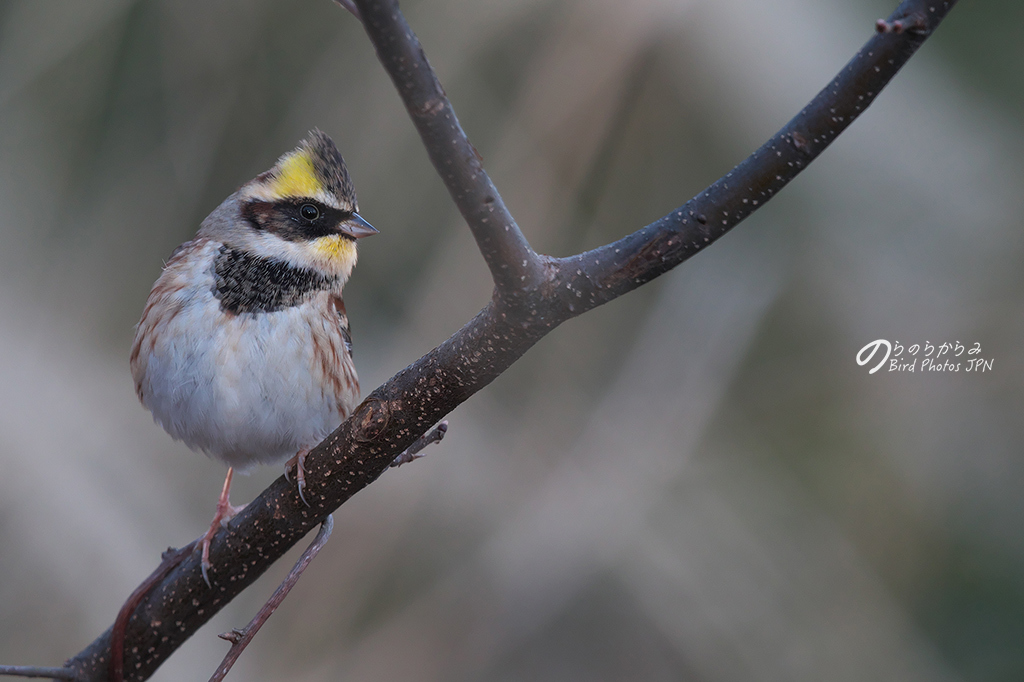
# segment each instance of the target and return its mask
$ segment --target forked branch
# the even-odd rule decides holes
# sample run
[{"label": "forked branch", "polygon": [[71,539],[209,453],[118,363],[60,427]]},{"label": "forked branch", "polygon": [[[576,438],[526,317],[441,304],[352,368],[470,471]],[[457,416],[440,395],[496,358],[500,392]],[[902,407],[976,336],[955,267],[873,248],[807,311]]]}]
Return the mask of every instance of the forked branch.
[{"label": "forked branch", "polygon": [[[489,383],[558,324],[636,288],[672,268],[709,245],[774,196],[859,116],[944,18],[956,0],[906,0],[846,66],[795,118],[735,169],[678,209],[616,242],[576,256],[556,259],[535,254],[512,219],[463,131],[420,46],[394,0],[344,0],[355,5],[381,61],[394,82],[434,164],[468,224],[494,277],[495,295],[485,308],[456,334],[371,393],[344,424],[308,455],[306,462],[306,507],[293,486],[279,478],[215,537],[211,549],[211,589],[202,579],[198,555],[187,557],[147,593],[126,625],[125,679],[142,680],[228,602],[257,579],[275,560],[353,495],[383,473],[399,454],[453,409]],[[109,630],[65,665],[81,680],[106,680],[111,638]]]}]

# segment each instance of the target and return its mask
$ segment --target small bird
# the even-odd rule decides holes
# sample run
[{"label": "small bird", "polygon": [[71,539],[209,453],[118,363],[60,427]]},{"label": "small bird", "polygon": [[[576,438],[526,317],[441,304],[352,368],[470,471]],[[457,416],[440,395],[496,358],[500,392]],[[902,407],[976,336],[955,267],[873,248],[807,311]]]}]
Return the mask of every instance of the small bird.
[{"label": "small bird", "polygon": [[202,543],[202,572],[208,583],[209,545],[218,528],[242,508],[230,505],[229,494],[234,469],[244,472],[258,464],[287,462],[286,470],[294,463],[299,494],[305,502],[303,461],[307,453],[351,413],[360,393],[352,358],[349,328],[342,290],[357,261],[356,240],[378,232],[359,215],[355,192],[345,164],[332,139],[315,129],[296,149],[283,155],[272,168],[245,184],[216,208],[202,223],[196,237],[175,249],[149,294],[131,349],[130,364],[138,398],[170,436],[229,465],[214,517]]}]

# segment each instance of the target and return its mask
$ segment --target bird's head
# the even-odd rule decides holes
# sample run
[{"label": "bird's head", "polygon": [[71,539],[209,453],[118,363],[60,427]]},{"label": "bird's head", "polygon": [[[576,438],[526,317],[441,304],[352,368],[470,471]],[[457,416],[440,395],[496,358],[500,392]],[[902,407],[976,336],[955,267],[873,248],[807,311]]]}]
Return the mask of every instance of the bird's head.
[{"label": "bird's head", "polygon": [[356,240],[379,232],[359,215],[355,191],[343,159],[332,140],[320,130],[314,130],[296,149],[283,155],[272,168],[248,182],[226,200],[204,221],[200,234],[262,257],[284,261],[295,266],[313,269],[328,275],[347,279],[357,260]]}]

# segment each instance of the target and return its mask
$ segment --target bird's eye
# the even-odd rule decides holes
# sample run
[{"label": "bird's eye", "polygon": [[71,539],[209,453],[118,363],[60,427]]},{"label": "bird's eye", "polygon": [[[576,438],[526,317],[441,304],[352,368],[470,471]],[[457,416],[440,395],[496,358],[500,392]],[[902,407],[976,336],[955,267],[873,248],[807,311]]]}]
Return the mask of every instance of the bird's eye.
[{"label": "bird's eye", "polygon": [[319,217],[320,213],[317,207],[311,204],[305,204],[301,206],[299,211],[302,218],[310,221],[314,221]]}]

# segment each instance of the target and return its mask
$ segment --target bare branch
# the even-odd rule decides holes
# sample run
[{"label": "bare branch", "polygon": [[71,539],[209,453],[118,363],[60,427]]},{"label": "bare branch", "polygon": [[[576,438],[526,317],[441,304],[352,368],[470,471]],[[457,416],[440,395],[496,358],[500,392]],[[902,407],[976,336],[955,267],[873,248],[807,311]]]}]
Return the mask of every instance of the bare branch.
[{"label": "bare branch", "polygon": [[[613,244],[563,260],[535,256],[502,204],[459,124],[416,40],[393,1],[357,0],[367,31],[412,116],[435,165],[470,226],[495,279],[497,296],[456,334],[370,394],[347,421],[312,451],[306,460],[307,506],[281,477],[216,535],[211,546],[211,588],[203,582],[198,554],[192,552],[144,597],[127,625],[125,636],[132,644],[128,679],[145,680],[173,651],[311,529],[390,466],[395,457],[453,409],[496,378],[536,342],[563,321],[635,289],[697,253],[773,197],[865,109],[952,8],[956,0],[906,0],[888,20],[889,24],[912,17],[913,29],[876,34],[831,83],[799,115],[743,163],[684,206]],[[85,680],[105,680],[111,643],[109,630],[67,664]]]},{"label": "bare branch", "polygon": [[31,678],[43,678],[75,681],[79,679],[76,672],[69,668],[44,667],[28,666],[0,666],[0,675],[7,676],[13,676]]},{"label": "bare branch", "polygon": [[200,540],[196,540],[182,548],[176,549],[170,548],[164,552],[161,563],[131,594],[122,606],[112,628],[111,641],[110,676],[111,682],[122,682],[124,678],[124,649],[125,633],[128,622],[138,606],[152,588],[166,577],[170,571],[174,568],[195,549]]},{"label": "bare branch", "polygon": [[353,0],[334,0],[336,4],[349,11],[354,16],[359,20],[362,21],[361,15],[359,10],[354,3]]},{"label": "bare branch", "polygon": [[419,438],[398,456],[390,465],[393,469],[423,457],[422,451],[431,445],[442,441],[447,432],[448,426],[447,420],[444,420],[434,428]]},{"label": "bare branch", "polygon": [[521,290],[533,287],[541,280],[542,261],[529,245],[482,165],[482,158],[468,139],[418,40],[394,1],[354,0],[363,18],[363,25],[375,48],[379,59],[394,83],[423,141],[432,162],[469,227],[490,270],[499,295],[512,295]]},{"label": "bare branch", "polygon": [[800,173],[864,112],[954,5],[956,1],[936,3],[914,0],[903,3],[884,24],[901,28],[882,31],[867,42],[831,82],[823,88],[807,106],[769,140],[735,168],[690,201],[651,224],[619,240],[585,253],[558,260],[557,290],[568,290],[579,300],[572,306],[576,315],[611,300],[655,278],[707,247],[768,201]]},{"label": "bare branch", "polygon": [[283,601],[287,595],[298,581],[304,571],[330,538],[334,524],[333,515],[328,515],[322,524],[316,537],[299,558],[292,569],[270,598],[245,628],[220,635],[221,638],[231,642],[232,645],[209,682],[218,682],[223,679],[259,630]]}]

